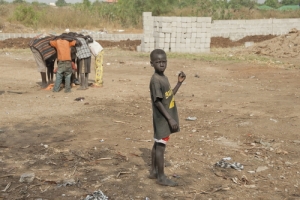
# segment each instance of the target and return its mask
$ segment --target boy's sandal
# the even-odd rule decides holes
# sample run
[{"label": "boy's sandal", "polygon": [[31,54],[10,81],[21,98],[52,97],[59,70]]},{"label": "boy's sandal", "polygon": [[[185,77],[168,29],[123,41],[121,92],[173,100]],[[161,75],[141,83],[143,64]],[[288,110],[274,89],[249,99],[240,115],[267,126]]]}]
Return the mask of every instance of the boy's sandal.
[{"label": "boy's sandal", "polygon": [[54,86],[54,84],[50,84],[45,88],[42,90],[52,90]]},{"label": "boy's sandal", "polygon": [[102,88],[103,86],[104,85],[99,86],[101,85],[97,85],[93,84],[89,87],[96,88]]}]

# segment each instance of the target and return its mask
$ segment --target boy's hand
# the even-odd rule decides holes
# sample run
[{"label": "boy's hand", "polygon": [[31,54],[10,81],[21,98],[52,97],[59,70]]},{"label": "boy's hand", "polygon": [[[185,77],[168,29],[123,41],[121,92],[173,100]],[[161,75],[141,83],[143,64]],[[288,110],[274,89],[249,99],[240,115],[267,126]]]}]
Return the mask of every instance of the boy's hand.
[{"label": "boy's hand", "polygon": [[58,68],[55,68],[53,71],[53,73],[57,73]]},{"label": "boy's hand", "polygon": [[173,119],[169,119],[168,122],[172,130],[174,131],[178,130],[178,126],[177,122]]},{"label": "boy's hand", "polygon": [[181,83],[186,79],[186,77],[185,73],[181,71],[178,76],[178,82]]}]

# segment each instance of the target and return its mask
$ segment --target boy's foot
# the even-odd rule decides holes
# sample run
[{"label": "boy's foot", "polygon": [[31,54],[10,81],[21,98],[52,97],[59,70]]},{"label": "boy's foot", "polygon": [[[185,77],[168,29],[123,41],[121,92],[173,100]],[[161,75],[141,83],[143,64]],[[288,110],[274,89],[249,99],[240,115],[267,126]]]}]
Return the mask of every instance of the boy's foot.
[{"label": "boy's foot", "polygon": [[86,90],[86,88],[81,86],[82,87],[80,87],[76,90]]},{"label": "boy's foot", "polygon": [[68,93],[72,92],[70,91],[72,90],[66,90],[63,92]]},{"label": "boy's foot", "polygon": [[45,90],[52,90],[54,86],[54,84],[50,84],[45,88],[43,89]]},{"label": "boy's foot", "polygon": [[178,186],[178,184],[170,179],[168,179],[168,178],[164,176],[163,178],[157,180],[157,183],[161,185],[173,187]]},{"label": "boy's foot", "polygon": [[149,173],[151,174],[147,177],[150,179],[157,179],[157,173]]},{"label": "boy's foot", "polygon": [[96,88],[102,88],[104,86],[102,85],[98,85],[95,84],[91,85],[91,87]]},{"label": "boy's foot", "polygon": [[47,88],[48,84],[46,83],[42,83],[41,85],[41,89],[43,89]]},{"label": "boy's foot", "polygon": [[78,79],[75,79],[74,81],[75,85],[80,85],[80,83]]}]

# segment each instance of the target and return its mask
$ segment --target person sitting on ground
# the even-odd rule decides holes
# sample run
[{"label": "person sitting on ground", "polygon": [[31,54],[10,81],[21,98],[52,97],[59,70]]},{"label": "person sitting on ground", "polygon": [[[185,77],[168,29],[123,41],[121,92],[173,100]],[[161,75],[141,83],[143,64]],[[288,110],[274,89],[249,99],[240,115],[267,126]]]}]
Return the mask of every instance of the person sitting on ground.
[{"label": "person sitting on ground", "polygon": [[149,178],[153,179],[157,179],[157,183],[161,185],[170,186],[176,186],[177,183],[167,178],[164,172],[164,155],[167,141],[169,140],[171,134],[180,131],[179,126],[179,122],[176,104],[175,103],[174,96],[177,92],[182,83],[185,80],[186,76],[182,71],[178,76],[178,82],[174,89],[172,90],[167,77],[163,74],[167,67],[167,58],[166,53],[160,49],[156,49],[151,52],[150,57],[150,62],[152,67],[154,67],[155,72],[152,76],[150,83],[150,91],[152,106],[153,116],[154,138],[154,144],[152,150],[151,157],[151,168]]}]

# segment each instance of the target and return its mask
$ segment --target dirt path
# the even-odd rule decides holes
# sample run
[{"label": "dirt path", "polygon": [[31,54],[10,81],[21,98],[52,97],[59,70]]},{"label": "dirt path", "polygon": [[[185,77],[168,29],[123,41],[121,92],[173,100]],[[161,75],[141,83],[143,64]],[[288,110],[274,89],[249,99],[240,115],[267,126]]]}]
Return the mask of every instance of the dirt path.
[{"label": "dirt path", "polygon": [[[135,199],[167,200],[208,199],[300,199],[299,182],[299,122],[300,112],[299,70],[271,66],[244,61],[211,59],[206,61],[202,58],[176,55],[170,56],[166,73],[172,85],[176,85],[176,73],[182,69],[187,75],[187,79],[176,96],[180,119],[181,132],[173,135],[168,143],[166,157],[167,162],[166,173],[178,182],[180,186],[173,188],[158,186],[155,181],[147,178],[149,168],[153,134],[148,83],[153,70],[149,65],[148,54],[111,48],[106,50],[104,70],[104,87],[100,89],[77,90],[73,88],[72,93],[66,94],[62,91],[53,95],[52,91],[39,90],[40,75],[36,72],[35,62],[29,50],[0,50],[1,71],[0,88],[0,191],[0,199],[83,199],[94,191],[100,190],[112,200]],[[244,169],[240,171],[231,168],[225,169],[213,166],[224,157],[231,157],[231,162],[238,162],[244,164]],[[19,183],[20,176],[27,172],[33,172],[36,178],[30,183]],[[186,117],[197,117],[197,121],[186,121]],[[73,101],[78,97],[85,97],[84,101]],[[92,72],[90,80],[95,76]]]}]

